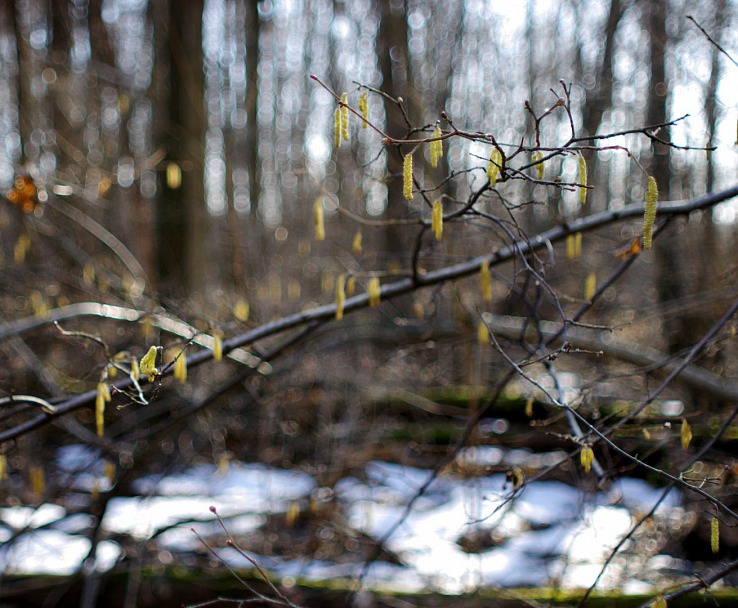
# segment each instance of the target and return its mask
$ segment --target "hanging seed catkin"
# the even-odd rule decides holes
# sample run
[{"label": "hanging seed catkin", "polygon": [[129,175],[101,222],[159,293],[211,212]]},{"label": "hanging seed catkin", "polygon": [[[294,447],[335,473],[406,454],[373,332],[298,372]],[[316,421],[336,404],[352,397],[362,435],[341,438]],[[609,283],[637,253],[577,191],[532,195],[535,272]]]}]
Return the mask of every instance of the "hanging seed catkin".
[{"label": "hanging seed catkin", "polygon": [[[442,141],[439,139],[434,139],[430,144],[430,160],[432,168],[436,168],[439,160],[443,155],[443,150]],[[440,127],[436,126],[432,134],[432,138],[440,138],[442,134]]]},{"label": "hanging seed catkin", "polygon": [[413,200],[413,194],[412,190],[413,186],[413,163],[412,154],[410,153],[404,157],[403,166],[403,194],[405,199],[409,201]]},{"label": "hanging seed catkin", "polygon": [[369,307],[375,307],[379,304],[381,296],[381,290],[380,281],[378,277],[372,277],[369,281],[367,288],[368,293],[369,297]]},{"label": "hanging seed catkin", "polygon": [[347,141],[349,140],[349,112],[347,94],[348,93],[344,92],[341,97],[341,101],[343,105],[340,106],[341,112],[341,139]]},{"label": "hanging seed catkin", "polygon": [[586,161],[580,153],[578,160],[578,181],[580,185],[579,195],[579,199],[580,205],[584,205],[586,203],[587,191],[587,168]]},{"label": "hanging seed catkin", "polygon": [[487,167],[487,175],[491,188],[494,188],[498,179],[502,162],[502,155],[499,149],[495,147],[491,154]]},{"label": "hanging seed catkin", "polygon": [[318,197],[314,203],[314,217],[315,237],[317,241],[323,241],[325,238],[324,213],[323,208],[323,201],[322,197]]},{"label": "hanging seed catkin", "polygon": [[436,200],[433,204],[432,215],[432,229],[434,233],[436,240],[439,241],[441,240],[443,232],[443,208],[442,204],[440,200]]},{"label": "hanging seed catkin", "polygon": [[336,285],[336,312],[335,316],[336,320],[341,320],[343,317],[344,309],[346,298],[345,288],[346,276],[344,275],[340,275],[337,280]]},{"label": "hanging seed catkin", "polygon": [[368,126],[368,113],[369,115],[368,106],[368,92],[365,91],[360,95],[358,103],[358,107],[361,114],[364,119],[362,122],[362,129],[366,129]]},{"label": "hanging seed catkin", "polygon": [[652,246],[653,225],[654,225],[658,200],[658,186],[654,177],[649,177],[645,196],[643,234],[643,246],[644,250],[649,250]]}]

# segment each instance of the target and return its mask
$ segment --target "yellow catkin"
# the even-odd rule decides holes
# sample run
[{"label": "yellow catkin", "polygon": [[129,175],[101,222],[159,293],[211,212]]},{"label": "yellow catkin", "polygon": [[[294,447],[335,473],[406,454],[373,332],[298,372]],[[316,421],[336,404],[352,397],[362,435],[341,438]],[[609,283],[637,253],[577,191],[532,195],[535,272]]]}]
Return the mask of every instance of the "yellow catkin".
[{"label": "yellow catkin", "polygon": [[[443,147],[441,139],[434,139],[430,144],[430,162],[432,167],[436,168],[439,160],[443,157]],[[440,138],[442,134],[440,127],[436,126],[432,134],[432,138]]]},{"label": "yellow catkin", "polygon": [[416,318],[421,319],[425,318],[424,317],[424,313],[423,304],[416,300],[413,303],[413,312]]},{"label": "yellow catkin", "polygon": [[324,213],[323,208],[323,201],[322,197],[318,197],[315,201],[313,206],[314,216],[315,237],[317,241],[323,241],[325,238]]},{"label": "yellow catkin", "polygon": [[655,221],[658,198],[658,188],[657,183],[654,177],[649,177],[645,197],[643,235],[643,247],[645,251],[652,248],[652,240],[653,226]]},{"label": "yellow catkin", "polygon": [[352,248],[352,252],[355,254],[360,254],[362,251],[362,234],[359,230],[353,237]]},{"label": "yellow catkin", "polygon": [[651,605],[651,608],[668,608],[668,605],[666,601],[663,597],[664,596],[659,595],[654,601]]},{"label": "yellow catkin", "polygon": [[533,398],[532,396],[527,399],[525,407],[525,415],[529,418],[533,416],[533,411],[534,397]]},{"label": "yellow catkin", "polygon": [[440,200],[436,200],[433,204],[432,213],[432,229],[434,233],[436,240],[440,241],[442,237],[443,231],[443,208],[442,204]]},{"label": "yellow catkin", "polygon": [[223,453],[218,460],[218,471],[219,475],[223,476],[227,474],[229,470],[230,466],[230,459],[228,453]]},{"label": "yellow catkin", "polygon": [[482,262],[480,269],[480,285],[483,297],[483,301],[486,303],[491,303],[492,299],[492,281],[489,266],[487,262]]},{"label": "yellow catkin", "polygon": [[578,182],[580,186],[579,195],[579,201],[582,206],[586,203],[587,191],[587,166],[586,161],[580,153],[578,160]]},{"label": "yellow catkin", "polygon": [[647,428],[643,428],[642,431],[643,436],[645,440],[649,441],[651,439],[651,435]]},{"label": "yellow catkin", "polygon": [[349,113],[347,93],[345,91],[341,97],[341,101],[343,105],[341,107],[341,139],[347,141],[349,140]]},{"label": "yellow catkin", "polygon": [[686,418],[682,418],[681,430],[680,435],[682,448],[686,450],[689,446],[693,437],[692,433],[691,428]]},{"label": "yellow catkin", "polygon": [[346,292],[347,296],[352,296],[355,291],[356,282],[356,278],[352,276],[347,279],[346,288]]},{"label": "yellow catkin", "polygon": [[147,353],[141,359],[139,365],[140,373],[148,377],[149,382],[154,382],[158,371],[156,367],[156,359],[158,351],[157,346],[151,346]]},{"label": "yellow catkin", "polygon": [[378,277],[372,277],[368,283],[367,289],[369,297],[369,307],[375,307],[379,304],[381,296],[381,290],[380,281]]},{"label": "yellow catkin", "polygon": [[174,361],[173,370],[173,375],[176,380],[183,384],[187,383],[187,366],[186,353],[183,351],[181,351]]},{"label": "yellow catkin", "polygon": [[104,381],[97,384],[97,392],[95,404],[95,418],[97,435],[102,437],[104,433],[104,422],[105,404],[111,401],[111,397],[108,385]]},{"label": "yellow catkin", "polygon": [[582,240],[582,232],[576,232],[578,233],[568,235],[567,238],[566,245],[567,259],[571,261],[581,256]]},{"label": "yellow catkin", "polygon": [[545,171],[545,167],[543,161],[543,154],[540,152],[536,152],[532,154],[532,162],[535,163],[535,167],[537,172],[537,180],[543,180]]},{"label": "yellow catkin", "polygon": [[486,324],[482,321],[478,324],[477,333],[477,338],[479,343],[483,345],[488,345],[490,338],[489,329]]},{"label": "yellow catkin", "polygon": [[408,153],[404,158],[403,165],[403,194],[406,200],[411,201],[413,198],[413,163],[412,154]]},{"label": "yellow catkin", "polygon": [[719,521],[717,517],[713,517],[711,521],[711,549],[713,554],[719,553]]},{"label": "yellow catkin", "polygon": [[29,479],[32,492],[36,498],[41,498],[45,491],[45,474],[43,468],[40,466],[31,466],[29,470]]},{"label": "yellow catkin", "polygon": [[105,460],[104,463],[103,473],[108,482],[112,484],[115,478],[116,470],[116,466],[113,462],[109,460]]},{"label": "yellow catkin", "polygon": [[19,264],[23,263],[30,248],[31,242],[29,237],[25,234],[21,234],[18,238],[15,244],[14,249],[14,261]]},{"label": "yellow catkin", "polygon": [[502,162],[502,155],[499,149],[495,147],[492,152],[488,163],[486,172],[491,188],[494,188],[498,179]]},{"label": "yellow catkin", "polygon": [[586,473],[590,472],[592,464],[594,460],[594,454],[593,449],[589,446],[584,446],[580,453],[580,461],[582,466]]},{"label": "yellow catkin", "polygon": [[522,487],[525,481],[523,470],[518,466],[514,466],[512,470],[509,474],[513,485],[513,489],[516,490]]},{"label": "yellow catkin", "polygon": [[95,281],[95,268],[89,265],[85,265],[82,270],[82,278],[83,282],[86,286],[90,286],[94,285]]},{"label": "yellow catkin", "polygon": [[368,92],[365,91],[360,95],[358,103],[358,107],[361,114],[364,119],[362,122],[362,129],[368,128],[368,117],[369,113],[368,106]]},{"label": "yellow catkin", "polygon": [[588,301],[592,300],[596,292],[596,273],[593,272],[588,275],[585,280],[584,293],[584,299]]},{"label": "yellow catkin", "polygon": [[250,305],[248,301],[244,298],[240,298],[235,302],[233,309],[233,314],[236,319],[241,322],[247,322],[249,318],[250,314]]},{"label": "yellow catkin", "polygon": [[182,171],[180,166],[175,162],[169,162],[166,166],[166,183],[168,188],[174,190],[179,189],[182,183]]},{"label": "yellow catkin", "polygon": [[213,331],[213,341],[214,339],[213,348],[213,359],[216,361],[221,361],[223,356],[222,345],[222,339],[223,335],[220,330]]},{"label": "yellow catkin", "polygon": [[4,454],[0,454],[0,481],[3,481],[7,479],[7,456]]},{"label": "yellow catkin", "polygon": [[336,282],[336,311],[335,316],[336,320],[342,319],[344,315],[344,309],[346,298],[345,287],[346,279],[345,275],[340,275]]},{"label": "yellow catkin", "polygon": [[337,150],[340,147],[342,138],[342,112],[340,107],[337,107],[334,113],[334,146]]},{"label": "yellow catkin", "polygon": [[293,501],[290,505],[285,515],[285,524],[289,527],[293,527],[297,522],[301,513],[300,504],[298,501]]}]

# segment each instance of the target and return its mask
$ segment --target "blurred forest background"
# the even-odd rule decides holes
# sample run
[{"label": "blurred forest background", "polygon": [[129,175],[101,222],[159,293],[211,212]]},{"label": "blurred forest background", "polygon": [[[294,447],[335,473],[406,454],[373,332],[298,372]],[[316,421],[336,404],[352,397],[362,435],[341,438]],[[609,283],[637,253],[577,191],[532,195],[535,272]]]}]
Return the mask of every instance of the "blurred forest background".
[{"label": "blurred forest background", "polygon": [[[538,363],[549,355],[572,379],[578,410],[602,430],[632,411],[696,344],[680,378],[659,395],[672,410],[642,410],[614,435],[625,449],[678,476],[685,462],[678,423],[687,419],[698,445],[709,446],[701,471],[727,487],[738,464],[722,424],[732,421],[738,373],[732,314],[709,336],[708,332],[736,300],[736,203],[727,196],[664,224],[651,251],[640,253],[641,216],[617,220],[618,212],[644,200],[649,175],[659,184],[659,201],[687,200],[735,187],[737,181],[738,3],[731,0],[572,0],[508,2],[493,0],[19,0],[0,2],[0,193],[0,325],[1,500],[7,510],[53,502],[92,516],[90,553],[106,534],[100,525],[110,498],[135,493],[135,480],[201,463],[255,462],[307,472],[325,489],[370,460],[379,459],[449,472],[447,456],[457,447],[488,444],[571,453],[545,475],[583,486],[625,473],[647,474],[614,451],[596,449],[598,478],[585,475],[571,459],[586,442],[521,374],[510,377],[510,359],[531,365],[531,377],[560,389],[554,370]],[[164,347],[163,375],[138,395],[127,385],[112,394],[102,429],[94,411],[98,385],[113,385],[154,345]],[[507,248],[514,254],[492,267],[491,303],[470,270],[429,287],[401,282]],[[360,300],[335,323],[330,306],[346,280],[362,295],[373,278],[403,287],[399,296],[371,310]],[[59,447],[84,444],[95,456],[77,467],[108,479],[81,496],[55,464]],[[358,111],[359,94],[368,90],[368,130],[351,114],[349,142],[334,146],[334,112],[338,106],[333,90]],[[488,133],[514,160],[491,189],[485,171],[493,147]],[[448,135],[438,167],[431,166],[430,146],[403,146],[396,141],[428,138],[437,124]],[[446,214],[469,208],[445,224],[440,242],[430,232],[431,200],[441,200]],[[599,229],[582,229],[581,254],[565,238],[568,225],[587,216],[604,218]],[[533,254],[518,252],[512,244],[563,225],[563,231]],[[415,198],[403,198],[403,155],[414,151]],[[130,537],[120,563],[159,559]],[[186,384],[169,377],[169,362],[184,352],[190,367]],[[727,531],[720,557],[738,558],[738,538]],[[586,205],[580,205],[580,156],[588,167]],[[96,598],[80,565],[83,604]],[[222,341],[230,361],[212,362],[212,351]],[[316,239],[316,204],[324,218],[325,239]],[[572,330],[567,341],[545,342],[564,325]],[[538,176],[532,153],[546,156],[544,173]],[[709,524],[694,533],[709,545]],[[581,308],[587,328],[570,322]],[[501,463],[517,487],[519,473]],[[299,551],[328,551],[306,542]],[[357,559],[376,559],[369,547]]]}]

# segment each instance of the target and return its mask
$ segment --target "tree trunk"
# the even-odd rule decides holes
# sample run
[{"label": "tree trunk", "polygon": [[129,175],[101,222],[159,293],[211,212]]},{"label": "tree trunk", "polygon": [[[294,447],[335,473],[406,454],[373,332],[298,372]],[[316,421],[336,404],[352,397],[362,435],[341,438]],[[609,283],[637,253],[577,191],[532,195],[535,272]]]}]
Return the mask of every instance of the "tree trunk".
[{"label": "tree trunk", "polygon": [[207,216],[203,186],[205,117],[203,103],[202,29],[203,0],[194,0],[182,3],[171,1],[169,5],[170,79],[168,129],[166,136],[168,159],[181,169],[181,184],[175,179],[164,179],[157,221],[159,274],[165,289],[174,296],[204,288],[206,263],[205,241],[207,229]]}]

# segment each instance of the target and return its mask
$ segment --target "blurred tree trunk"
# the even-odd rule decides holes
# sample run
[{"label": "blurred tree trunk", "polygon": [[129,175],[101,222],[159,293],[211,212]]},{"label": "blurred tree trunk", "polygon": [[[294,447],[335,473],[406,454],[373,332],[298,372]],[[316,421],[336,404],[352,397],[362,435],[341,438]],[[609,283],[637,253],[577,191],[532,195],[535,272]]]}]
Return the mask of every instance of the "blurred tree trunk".
[{"label": "blurred tree trunk", "polygon": [[[376,43],[378,63],[382,77],[381,89],[393,98],[402,97],[408,108],[410,93],[409,55],[407,41],[407,24],[404,4],[400,4],[400,8],[390,0],[382,0],[379,4],[380,25]],[[405,218],[408,213],[408,203],[403,197],[402,178],[403,161],[392,148],[387,148],[387,170],[391,179],[388,184],[388,196],[386,218]],[[407,231],[401,226],[390,224],[384,228],[384,241],[381,248],[387,256],[390,267],[402,264],[402,258],[407,259],[411,244],[408,239]],[[394,137],[404,137],[409,129],[396,104],[384,97],[384,106],[386,118],[385,132]],[[410,152],[410,147],[402,150],[406,154]]]},{"label": "blurred tree trunk", "polygon": [[157,236],[159,276],[166,290],[176,296],[204,287],[207,255],[204,249],[208,220],[204,196],[204,140],[206,123],[203,102],[202,28],[203,0],[180,2],[170,0],[168,30],[170,66],[170,82],[168,110],[168,127],[166,138],[168,158],[181,169],[181,183],[165,176],[157,220]]},{"label": "blurred tree trunk", "polygon": [[[612,106],[613,72],[613,59],[615,34],[622,15],[620,0],[610,0],[607,21],[605,29],[601,62],[595,69],[594,78],[595,82],[587,94],[587,104],[583,117],[583,126],[586,135],[595,135],[601,123],[603,115]],[[588,10],[580,4],[580,9]]]},{"label": "blurred tree trunk", "polygon": [[264,262],[262,254],[265,243],[264,229],[259,222],[258,208],[261,191],[258,148],[259,138],[257,113],[258,89],[258,76],[260,21],[257,3],[246,0],[246,75],[247,83],[245,108],[247,116],[245,143],[245,151],[240,144],[238,148],[244,152],[248,174],[248,185],[250,204],[250,211],[247,227],[247,235],[245,273],[250,275],[255,274],[256,264]]},{"label": "blurred tree trunk", "polygon": [[[682,249],[673,233],[677,227],[673,226],[667,229],[673,234],[655,241],[654,248],[657,265],[657,284],[659,302],[662,310],[662,332],[669,352],[675,352],[690,344],[692,334],[684,316],[674,313],[683,294],[683,287],[679,270],[679,260],[682,254]],[[654,0],[643,6],[646,27],[650,34],[650,41],[647,59],[651,69],[651,74],[648,93],[646,124],[653,125],[666,122],[668,91],[665,73],[667,34],[666,29],[667,8],[665,0]],[[662,145],[653,145],[653,154],[649,168],[649,174],[656,179],[659,189],[659,197],[661,201],[669,199],[671,174],[670,169],[670,147]],[[657,136],[664,141],[670,141],[669,129],[661,129]]]}]

